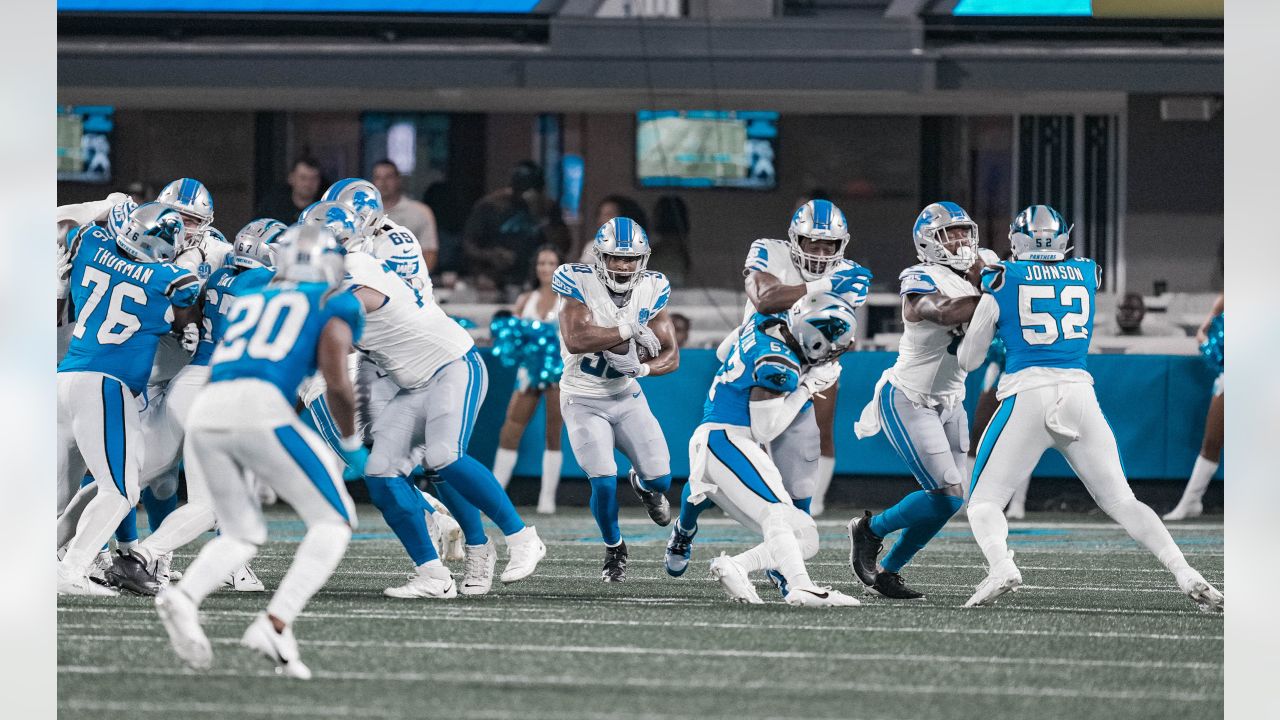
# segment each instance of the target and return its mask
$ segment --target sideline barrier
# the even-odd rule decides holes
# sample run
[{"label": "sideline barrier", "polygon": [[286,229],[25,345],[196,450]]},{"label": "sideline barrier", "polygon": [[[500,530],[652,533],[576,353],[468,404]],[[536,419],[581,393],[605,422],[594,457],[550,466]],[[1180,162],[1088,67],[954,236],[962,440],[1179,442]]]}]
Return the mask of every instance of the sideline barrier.
[{"label": "sideline barrier", "polygon": [[[1185,479],[1190,473],[1201,442],[1214,376],[1198,357],[1187,356],[1090,354],[1089,365],[1103,410],[1116,435],[1126,472],[1130,479]],[[840,475],[905,476],[908,472],[883,435],[857,441],[851,428],[867,402],[882,371],[893,363],[896,352],[871,351],[847,353],[842,359],[843,372],[840,382],[835,423],[837,454],[836,472]],[[681,367],[675,374],[639,380],[666,437],[671,454],[672,475],[680,479],[688,475],[687,441],[700,420],[706,394],[718,365],[712,349],[687,349],[681,352]],[[491,379],[469,452],[483,462],[492,463],[516,372],[501,365],[482,349]],[[544,440],[544,404],[540,403],[523,436],[515,476],[536,477],[541,473],[540,459]],[[1047,452],[1033,474],[1037,477],[1075,477],[1064,459],[1056,451]],[[565,477],[586,478],[576,462],[566,434],[562,433]],[[981,377],[976,372],[969,377],[966,405],[971,419]],[[618,454],[619,475],[625,475],[629,464]]]}]

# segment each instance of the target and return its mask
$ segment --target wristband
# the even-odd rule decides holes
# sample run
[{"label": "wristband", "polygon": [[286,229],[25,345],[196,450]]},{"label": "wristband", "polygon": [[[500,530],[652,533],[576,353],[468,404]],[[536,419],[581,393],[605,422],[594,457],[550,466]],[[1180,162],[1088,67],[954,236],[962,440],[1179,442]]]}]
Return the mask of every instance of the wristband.
[{"label": "wristband", "polygon": [[629,340],[633,334],[633,326],[629,323],[627,324],[618,326],[618,330],[623,341]]},{"label": "wristband", "polygon": [[805,283],[806,293],[830,292],[832,289],[832,283],[830,278],[823,278]]},{"label": "wristband", "polygon": [[358,451],[363,445],[363,440],[359,434],[355,434],[349,437],[344,437],[339,439],[339,446],[345,453],[350,453]]},{"label": "wristband", "polygon": [[644,377],[650,374],[652,368],[647,364],[642,362],[640,366],[640,370],[635,377]]}]

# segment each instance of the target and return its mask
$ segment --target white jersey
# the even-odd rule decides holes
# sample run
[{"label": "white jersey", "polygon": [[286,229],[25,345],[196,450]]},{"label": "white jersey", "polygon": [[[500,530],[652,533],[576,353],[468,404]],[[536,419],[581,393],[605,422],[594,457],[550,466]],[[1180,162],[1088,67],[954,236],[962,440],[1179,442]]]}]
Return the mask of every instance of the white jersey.
[{"label": "white jersey", "polygon": [[396,273],[389,263],[362,252],[354,252],[347,255],[347,285],[368,287],[389,298],[382,307],[366,313],[364,330],[358,346],[402,388],[415,389],[424,385],[444,365],[462,356],[475,345],[471,337],[457,322],[449,318],[429,294],[424,294]]},{"label": "white jersey", "polygon": [[424,294],[431,294],[433,288],[419,239],[408,229],[386,218],[369,238],[367,246],[368,252],[378,259],[389,263],[395,272]]},{"label": "white jersey", "polygon": [[[646,324],[667,306],[670,295],[670,283],[662,273],[647,270],[620,307],[615,303],[614,296],[596,275],[593,267],[585,264],[572,263],[561,265],[553,276],[553,290],[562,297],[560,304],[574,301],[584,303],[590,311],[592,323],[600,327],[616,327],[633,321]],[[632,389],[636,381],[614,371],[601,352],[583,353],[570,353],[564,345],[563,328],[561,324],[561,350],[564,366],[560,385],[562,394],[592,397],[611,397]]]},{"label": "white jersey", "polygon": [[[787,240],[762,238],[754,241],[751,246],[745,264],[744,274],[752,272],[763,272],[777,278],[785,285],[803,285],[806,281],[791,256],[791,243]],[[828,276],[843,268],[856,268],[858,264],[850,260],[843,258],[832,264],[824,276]],[[747,321],[757,311],[749,299],[745,305],[743,320]],[[866,298],[855,300],[849,298],[856,308],[864,302]]]}]

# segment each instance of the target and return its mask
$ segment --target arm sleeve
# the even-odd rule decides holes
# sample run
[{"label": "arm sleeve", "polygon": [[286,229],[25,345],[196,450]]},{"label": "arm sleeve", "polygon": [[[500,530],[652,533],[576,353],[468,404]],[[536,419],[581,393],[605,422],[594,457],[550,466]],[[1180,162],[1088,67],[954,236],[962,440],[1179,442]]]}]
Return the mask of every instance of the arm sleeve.
[{"label": "arm sleeve", "polygon": [[175,265],[174,268],[178,270],[174,278],[168,285],[165,293],[174,307],[181,308],[191,307],[198,300],[200,292],[200,283],[196,275],[188,270],[179,267]]},{"label": "arm sleeve", "polygon": [[751,421],[751,431],[755,440],[763,444],[770,442],[789,426],[799,412],[812,397],[807,389],[800,389],[785,396],[749,402],[749,413]]},{"label": "arm sleeve", "polygon": [[753,377],[755,385],[774,392],[783,393],[790,393],[795,391],[799,385],[799,367],[789,359],[781,356],[767,355],[758,360],[753,369]]},{"label": "arm sleeve", "polygon": [[957,350],[957,360],[964,370],[971,371],[979,367],[984,361],[994,338],[996,322],[999,316],[999,310],[995,297],[988,293],[983,295],[968,326],[966,333]]}]

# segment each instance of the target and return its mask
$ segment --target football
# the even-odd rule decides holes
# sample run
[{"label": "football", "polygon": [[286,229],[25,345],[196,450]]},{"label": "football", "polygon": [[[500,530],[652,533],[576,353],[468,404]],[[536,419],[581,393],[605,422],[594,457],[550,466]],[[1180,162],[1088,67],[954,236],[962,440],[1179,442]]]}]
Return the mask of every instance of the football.
[{"label": "football", "polygon": [[[629,352],[633,340],[626,340],[608,349],[611,352],[617,354],[625,354]],[[640,362],[644,362],[652,358],[644,347],[637,344],[636,349]]]}]

